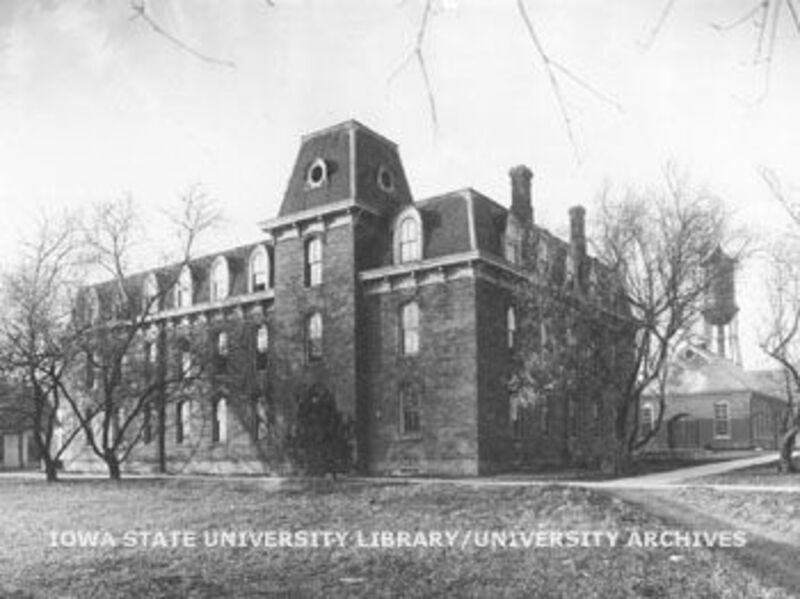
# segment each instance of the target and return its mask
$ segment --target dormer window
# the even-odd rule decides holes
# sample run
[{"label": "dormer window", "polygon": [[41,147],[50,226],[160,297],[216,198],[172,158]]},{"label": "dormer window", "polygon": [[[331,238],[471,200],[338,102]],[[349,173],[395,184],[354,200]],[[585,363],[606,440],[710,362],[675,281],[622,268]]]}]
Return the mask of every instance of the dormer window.
[{"label": "dormer window", "polygon": [[521,264],[522,229],[513,214],[509,213],[504,234],[504,238],[503,242],[504,248],[504,256],[507,261],[513,264],[517,265]]},{"label": "dormer window", "polygon": [[306,181],[307,187],[313,189],[323,186],[327,180],[328,175],[326,162],[320,158],[316,158],[311,164],[307,172]]},{"label": "dormer window", "polygon": [[186,308],[192,305],[193,286],[192,275],[191,271],[188,265],[185,265],[180,272],[178,283],[175,292],[175,301],[174,303],[176,308]]},{"label": "dormer window", "polygon": [[212,266],[211,283],[211,301],[221,301],[228,297],[230,280],[227,261],[224,257],[220,256],[214,262]]},{"label": "dormer window", "polygon": [[89,324],[93,324],[99,319],[99,302],[96,289],[92,288],[87,290],[84,297],[84,313],[83,315],[85,323]]},{"label": "dormer window", "polygon": [[144,281],[142,297],[142,311],[145,313],[155,313],[158,309],[158,296],[159,292],[157,279],[154,273],[150,273]]},{"label": "dormer window", "polygon": [[416,261],[422,259],[422,222],[418,211],[414,207],[410,207],[399,214],[396,222],[394,240],[395,252],[395,263],[404,263]]},{"label": "dormer window", "polygon": [[249,290],[251,293],[263,291],[267,289],[269,285],[269,258],[267,250],[264,246],[257,246],[251,254],[249,265]]}]

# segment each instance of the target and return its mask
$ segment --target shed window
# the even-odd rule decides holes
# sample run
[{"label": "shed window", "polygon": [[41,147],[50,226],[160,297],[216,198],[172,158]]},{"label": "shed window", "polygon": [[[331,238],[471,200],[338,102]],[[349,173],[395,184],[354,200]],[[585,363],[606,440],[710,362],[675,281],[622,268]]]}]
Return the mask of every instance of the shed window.
[{"label": "shed window", "polygon": [[641,409],[640,419],[641,425],[641,432],[642,436],[648,435],[654,429],[655,415],[654,407],[650,404],[644,404]]},{"label": "shed window", "polygon": [[730,423],[729,404],[726,402],[718,402],[714,404],[714,433],[715,437],[730,437]]}]

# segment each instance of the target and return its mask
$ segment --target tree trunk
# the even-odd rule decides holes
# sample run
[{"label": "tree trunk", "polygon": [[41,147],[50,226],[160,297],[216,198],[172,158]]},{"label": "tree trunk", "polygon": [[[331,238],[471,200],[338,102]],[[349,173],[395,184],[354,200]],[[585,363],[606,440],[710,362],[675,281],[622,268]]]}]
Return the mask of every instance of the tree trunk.
[{"label": "tree trunk", "polygon": [[105,460],[107,464],[109,473],[109,479],[117,481],[121,480],[121,472],[120,463],[116,456],[112,455],[113,456],[107,456]]},{"label": "tree trunk", "polygon": [[45,467],[46,479],[47,483],[53,483],[58,481],[58,474],[57,461],[47,457],[43,459]]},{"label": "tree trunk", "polygon": [[787,432],[782,435],[780,442],[780,459],[778,468],[780,472],[789,473],[793,473],[797,471],[792,460],[792,455],[794,448],[796,438],[800,432],[800,424],[794,424]]}]

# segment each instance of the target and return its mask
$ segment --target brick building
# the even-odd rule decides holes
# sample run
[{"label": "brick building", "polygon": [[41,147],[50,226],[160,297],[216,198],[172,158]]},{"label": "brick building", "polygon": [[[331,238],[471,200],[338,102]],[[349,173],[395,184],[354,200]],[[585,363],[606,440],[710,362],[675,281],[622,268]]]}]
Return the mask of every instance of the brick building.
[{"label": "brick building", "polygon": [[[590,452],[593,441],[581,441],[584,430],[595,440],[600,436],[598,409],[576,411],[562,402],[537,410],[537,426],[521,427],[522,410],[513,409],[508,390],[518,335],[514,288],[520,280],[553,275],[568,284],[597,276],[597,262],[587,257],[582,208],[571,209],[571,240],[564,242],[534,224],[531,197],[531,171],[523,165],[511,169],[511,204],[509,209],[469,188],[415,202],[395,144],[353,120],[304,136],[278,216],[261,223],[263,241],[132,278],[125,283],[141,298],[159,297],[150,327],[129,364],[142,363],[138,376],[166,378],[198,360],[196,346],[213,356],[208,374],[157,400],[157,409],[142,414],[143,436],[127,462],[130,469],[156,468],[160,459],[169,470],[281,472],[288,468],[282,444],[295,416],[298,397],[319,385],[332,392],[338,407],[354,424],[356,464],[361,471],[375,473],[415,472],[459,475],[482,474],[545,461],[562,462],[576,445]],[[93,319],[109,318],[116,311],[113,283],[86,290],[85,307]],[[92,462],[78,443],[66,467],[89,468]],[[164,440],[159,443],[151,428],[154,422],[163,422]],[[86,369],[87,396],[96,384]]]}]

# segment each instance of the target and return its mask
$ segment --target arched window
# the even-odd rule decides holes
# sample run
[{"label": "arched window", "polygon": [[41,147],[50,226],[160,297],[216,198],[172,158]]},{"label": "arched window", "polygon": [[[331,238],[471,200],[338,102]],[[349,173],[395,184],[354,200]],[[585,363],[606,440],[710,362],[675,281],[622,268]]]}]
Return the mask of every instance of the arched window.
[{"label": "arched window", "polygon": [[323,326],[321,313],[317,312],[310,315],[307,320],[307,357],[311,360],[322,358],[323,350],[322,344],[323,338]]},{"label": "arched window", "polygon": [[212,404],[212,442],[217,443],[224,443],[227,438],[227,403],[224,398],[220,398]]},{"label": "arched window", "polygon": [[256,332],[256,370],[265,370],[267,365],[267,353],[269,345],[269,334],[267,326],[264,324],[259,327]]},{"label": "arched window", "polygon": [[516,343],[516,332],[517,330],[515,309],[512,305],[507,310],[506,318],[507,340],[507,344],[508,348],[514,350]]},{"label": "arched window", "polygon": [[249,262],[249,293],[257,292],[266,290],[269,285],[269,254],[264,246],[258,245],[251,254]]},{"label": "arched window", "polygon": [[315,237],[308,240],[305,245],[305,285],[309,287],[315,286],[322,283],[322,254],[323,252],[322,241],[319,237]]},{"label": "arched window", "polygon": [[419,310],[417,302],[410,302],[402,306],[400,316],[400,348],[403,355],[416,355],[419,351]]},{"label": "arched window", "polygon": [[230,281],[229,274],[228,264],[225,257],[219,256],[214,262],[212,266],[211,281],[211,301],[221,301],[228,297]]},{"label": "arched window", "polygon": [[409,206],[400,213],[395,221],[394,236],[394,262],[399,264],[416,261],[422,259],[422,221],[418,211],[414,206]]},{"label": "arched window", "polygon": [[154,273],[150,273],[145,279],[142,291],[142,312],[146,314],[151,314],[158,311],[158,302],[159,288],[157,278]]},{"label": "arched window", "polygon": [[419,260],[420,256],[420,248],[419,229],[417,221],[413,217],[409,216],[400,221],[400,262],[402,263]]},{"label": "arched window", "polygon": [[176,308],[184,308],[192,306],[193,294],[193,283],[191,270],[188,265],[184,265],[180,273],[178,283],[175,289],[175,301],[174,303]]},{"label": "arched window", "polygon": [[421,434],[421,404],[419,394],[415,388],[411,385],[401,385],[399,392],[399,400],[400,422],[401,434],[408,436],[415,436]]}]

